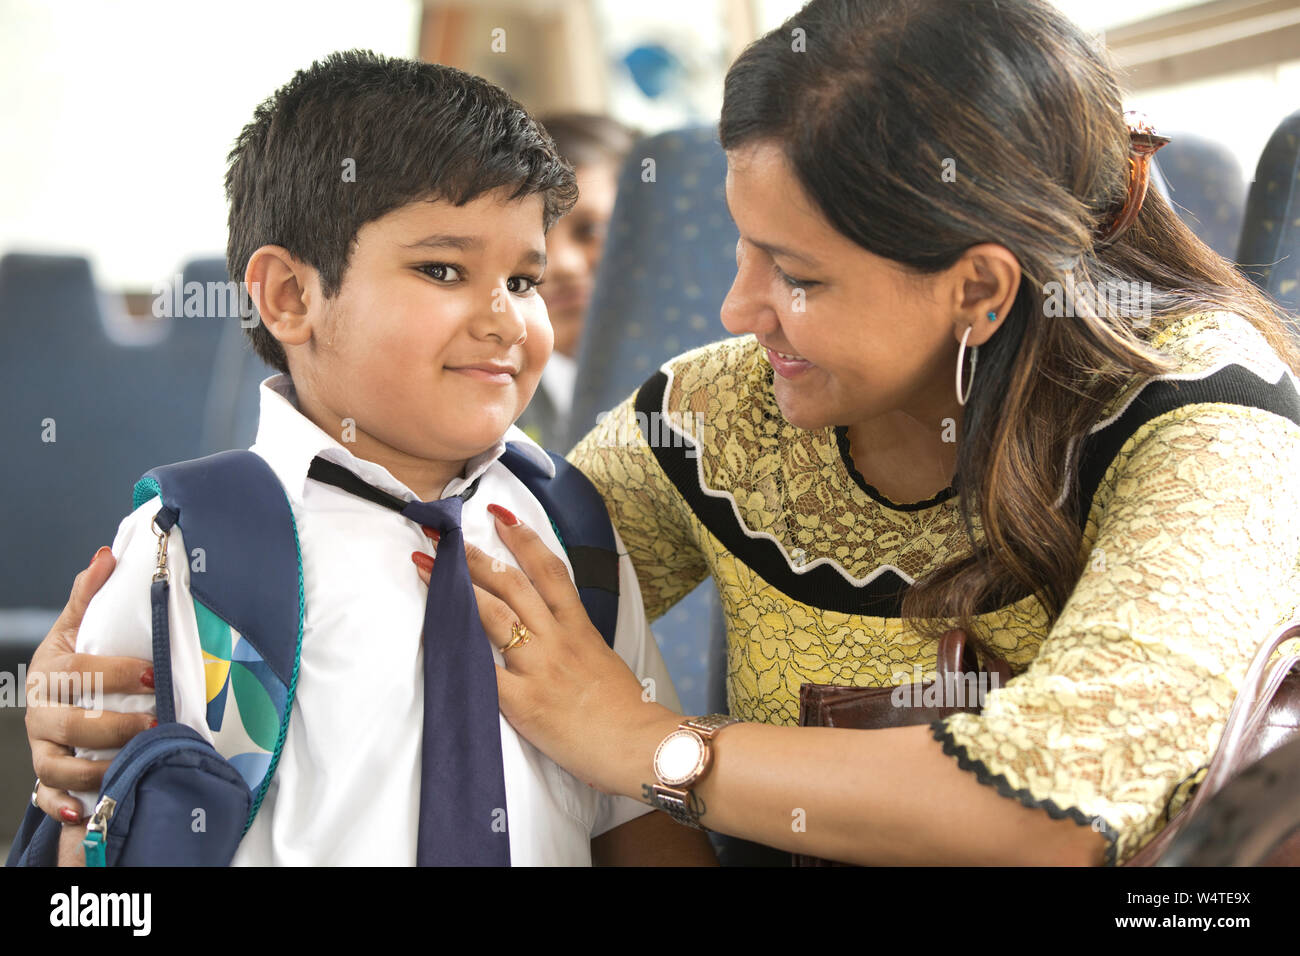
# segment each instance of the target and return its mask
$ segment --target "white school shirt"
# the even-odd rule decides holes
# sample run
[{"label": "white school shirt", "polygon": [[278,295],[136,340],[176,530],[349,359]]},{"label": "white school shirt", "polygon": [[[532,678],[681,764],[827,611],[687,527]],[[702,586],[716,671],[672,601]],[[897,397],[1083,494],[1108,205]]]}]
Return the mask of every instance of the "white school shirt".
[{"label": "white school shirt", "polygon": [[[282,374],[262,382],[258,437],[251,449],[266,461],[284,485],[298,527],[306,608],[296,696],[279,765],[256,819],[233,857],[236,865],[415,865],[423,710],[422,630],[427,589],[409,556],[432,547],[418,525],[398,513],[307,477],[309,463],[318,455],[344,466],[367,482],[407,501],[417,496],[378,464],[359,459],[296,410],[292,381]],[[590,865],[590,839],[652,810],[634,799],[601,794],[551,761],[500,719],[511,855],[513,865]],[[150,526],[159,506],[155,498],[122,520],[113,547],[118,567],[87,608],[76,646],[79,652],[152,658],[149,587],[156,564],[157,538]],[[519,566],[498,536],[487,504],[502,504],[538,533],[557,555],[565,554],[539,502],[498,459],[511,440],[551,474],[554,465],[539,447],[514,426],[495,447],[467,463],[464,477],[451,480],[441,496],[454,496],[480,477],[479,489],[462,507],[463,538],[504,563]],[[205,678],[185,547],[175,526],[169,539],[170,622],[177,719],[213,741],[206,722]],[[680,713],[680,704],[646,620],[635,571],[620,541],[620,593],[615,650],[662,704]],[[152,695],[106,695],[105,710],[154,712]],[[117,751],[77,748],[77,756],[110,760]],[[97,795],[78,793],[88,810]]]}]

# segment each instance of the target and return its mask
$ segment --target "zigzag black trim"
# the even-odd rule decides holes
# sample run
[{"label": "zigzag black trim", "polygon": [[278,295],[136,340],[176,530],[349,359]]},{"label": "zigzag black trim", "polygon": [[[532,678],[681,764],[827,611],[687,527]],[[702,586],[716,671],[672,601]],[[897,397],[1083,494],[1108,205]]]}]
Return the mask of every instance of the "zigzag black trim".
[{"label": "zigzag black trim", "polygon": [[[652,434],[649,444],[661,468],[701,522],[723,546],[767,582],[792,599],[813,607],[851,614],[900,618],[902,597],[909,584],[904,577],[892,571],[886,571],[866,585],[854,586],[832,567],[824,564],[801,574],[791,569],[779,545],[770,539],[749,537],[738,522],[729,499],[706,495],[700,486],[696,462],[697,446],[687,438],[678,446],[659,441]],[[666,372],[658,371],[640,387],[635,400],[635,409],[652,421],[651,413],[663,414],[663,405],[668,379]]]},{"label": "zigzag black trim", "polygon": [[[902,598],[910,584],[898,573],[888,569],[864,586],[853,586],[835,569],[826,564],[800,574],[793,571],[776,541],[747,536],[735,515],[730,499],[709,495],[700,487],[696,462],[699,448],[687,437],[680,444],[648,441],[659,465],[697,517],[727,550],[788,597],[813,607],[845,613],[891,618],[901,617]],[[1202,379],[1154,381],[1142,389],[1117,420],[1083,440],[1078,458],[1080,490],[1079,522],[1084,526],[1100,482],[1121,448],[1143,424],[1174,409],[1195,404],[1218,403],[1257,408],[1276,414],[1300,426],[1300,397],[1289,375],[1272,384],[1243,366],[1234,363]],[[634,402],[637,413],[662,415],[668,376],[661,369],[640,387]],[[916,510],[946,500],[951,494],[944,492],[930,501],[904,506],[903,510]],[[1002,602],[1006,607],[1028,596],[1020,593]],[[980,607],[980,615],[998,608]],[[848,471],[861,484],[855,468]]]}]

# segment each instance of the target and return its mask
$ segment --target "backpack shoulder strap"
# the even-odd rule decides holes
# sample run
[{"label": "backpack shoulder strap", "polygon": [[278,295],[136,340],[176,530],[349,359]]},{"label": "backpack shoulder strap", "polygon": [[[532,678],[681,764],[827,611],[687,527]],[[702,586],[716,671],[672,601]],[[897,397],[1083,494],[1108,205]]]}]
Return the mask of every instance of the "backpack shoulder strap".
[{"label": "backpack shoulder strap", "polygon": [[[164,532],[174,523],[181,528],[191,570],[190,584],[207,676],[207,721],[215,737],[233,719],[246,752],[224,755],[248,783],[254,799],[245,830],[252,823],[276,769],[287,732],[299,668],[305,607],[301,555],[294,518],[282,485],[265,461],[253,452],[239,450],[153,468],[138,481],[133,492],[135,508],[157,496],[161,507],[155,523]],[[155,637],[155,682],[158,690],[160,721],[170,700],[170,654]]]},{"label": "backpack shoulder strap", "polygon": [[529,490],[543,506],[573,568],[576,587],[587,613],[610,647],[614,647],[619,595],[619,556],[615,547],[613,527],[603,500],[593,484],[581,471],[553,452],[547,452],[555,466],[554,478],[549,476],[512,441],[500,460]]},{"label": "backpack shoulder strap", "polygon": [[[279,480],[260,457],[248,451],[233,451],[151,469],[134,487],[134,508],[156,497],[161,500],[155,525],[165,532],[175,523],[181,527],[191,569],[190,581],[207,675],[207,721],[216,736],[233,712],[242,725],[232,737],[251,739],[255,750],[226,757],[247,783],[253,799],[244,832],[255,818],[282,751],[295,691],[300,657],[304,611],[301,558],[293,514]],[[56,866],[61,825],[35,806],[28,806],[5,866]],[[167,631],[167,581],[153,582],[155,682],[160,722],[173,720],[170,644]]]}]

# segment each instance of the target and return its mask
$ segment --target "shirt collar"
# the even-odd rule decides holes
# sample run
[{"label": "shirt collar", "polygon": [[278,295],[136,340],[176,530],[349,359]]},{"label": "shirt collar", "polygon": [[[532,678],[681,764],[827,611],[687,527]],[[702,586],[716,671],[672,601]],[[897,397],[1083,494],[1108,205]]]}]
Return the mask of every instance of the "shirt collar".
[{"label": "shirt collar", "polygon": [[[252,447],[270,466],[294,497],[301,500],[304,493],[311,461],[318,455],[346,468],[371,485],[406,500],[416,500],[416,494],[381,465],[357,457],[344,445],[322,430],[298,410],[295,387],[288,375],[278,374],[261,382],[259,422],[256,440]],[[460,494],[501,457],[509,443],[552,478],[556,472],[549,454],[513,424],[505,435],[491,447],[468,461],[462,477],[453,478],[442,492],[443,498]]]}]

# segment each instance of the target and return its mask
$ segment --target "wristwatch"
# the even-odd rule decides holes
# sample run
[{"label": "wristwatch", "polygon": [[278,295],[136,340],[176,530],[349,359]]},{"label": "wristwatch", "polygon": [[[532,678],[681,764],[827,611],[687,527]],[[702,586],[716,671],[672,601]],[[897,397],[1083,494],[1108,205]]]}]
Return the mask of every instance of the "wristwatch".
[{"label": "wristwatch", "polygon": [[659,744],[654,756],[653,767],[658,783],[648,788],[651,802],[678,823],[700,830],[708,829],[699,824],[699,815],[691,789],[706,775],[711,763],[711,742],[723,728],[742,721],[725,714],[714,714],[685,720]]}]

